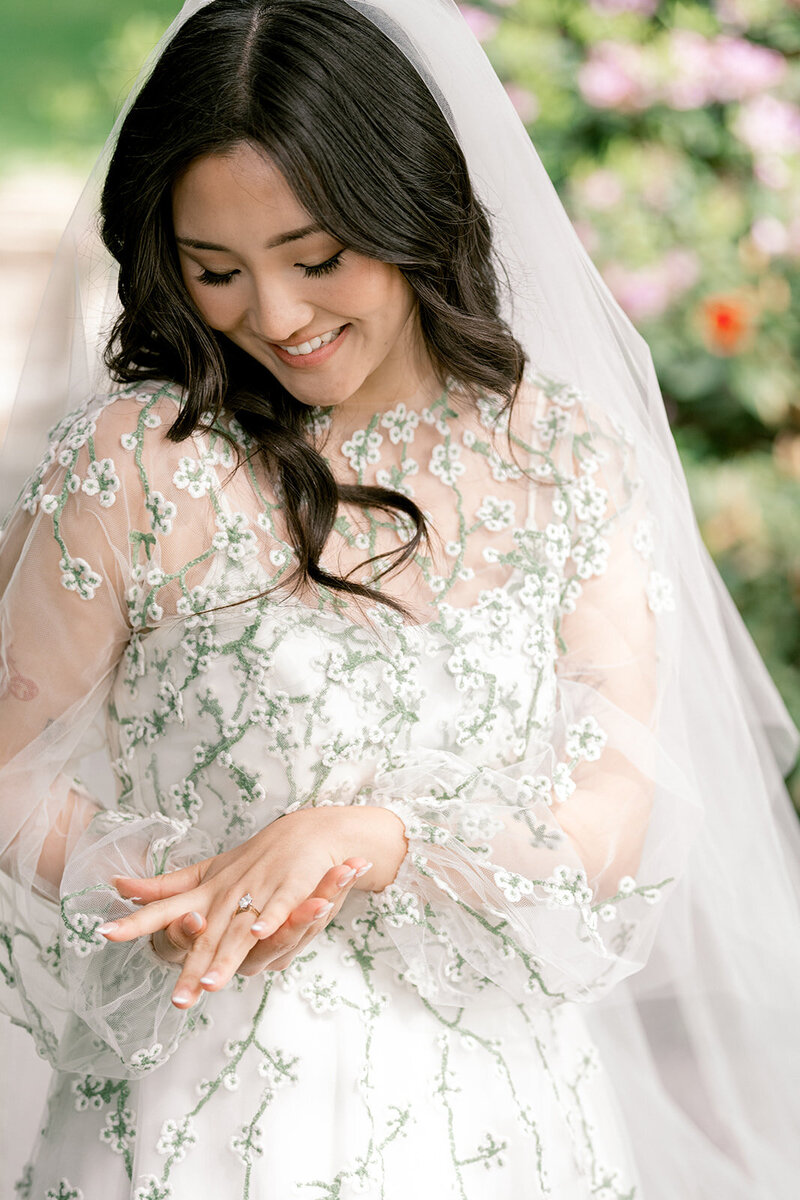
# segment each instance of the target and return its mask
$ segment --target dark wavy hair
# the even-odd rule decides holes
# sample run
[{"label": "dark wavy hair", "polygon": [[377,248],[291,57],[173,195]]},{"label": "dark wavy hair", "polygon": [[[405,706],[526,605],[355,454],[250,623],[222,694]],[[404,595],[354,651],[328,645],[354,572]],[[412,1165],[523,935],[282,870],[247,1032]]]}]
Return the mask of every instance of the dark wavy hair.
[{"label": "dark wavy hair", "polygon": [[327,572],[318,565],[341,501],[408,514],[416,530],[377,578],[406,562],[429,532],[423,513],[407,495],[385,487],[337,484],[326,461],[308,440],[307,406],[296,400],[270,371],[206,324],[193,304],[182,280],[172,224],[171,195],[174,180],[196,159],[246,142],[262,149],[282,173],[298,199],[323,229],[357,252],[397,266],[415,294],[419,329],[442,386],[451,376],[472,403],[488,392],[502,398],[502,414],[513,406],[525,367],[525,353],[500,315],[495,258],[487,213],[473,192],[465,159],[442,109],[408,59],[385,33],[343,0],[214,0],[187,21],[165,48],[123,122],[103,188],[100,226],[104,243],[118,263],[121,311],[106,345],[106,363],[119,383],[164,378],[183,386],[186,396],[167,437],[179,442],[225,411],[238,420],[280,491],[288,530],[298,561],[293,577],[295,590],[310,581],[387,604],[409,617],[404,605],[374,588]]}]

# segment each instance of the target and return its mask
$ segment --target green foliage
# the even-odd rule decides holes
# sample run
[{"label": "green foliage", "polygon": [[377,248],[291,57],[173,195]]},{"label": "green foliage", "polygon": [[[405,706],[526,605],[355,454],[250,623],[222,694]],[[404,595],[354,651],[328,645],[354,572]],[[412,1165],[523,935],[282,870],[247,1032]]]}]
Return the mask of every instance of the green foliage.
[{"label": "green foliage", "polygon": [[177,11],[176,0],[149,0],[144,6],[119,5],[103,0],[73,0],[55,5],[47,0],[5,0],[3,7],[3,37],[0,41],[0,144],[4,147],[3,168],[8,169],[17,159],[44,156],[81,163],[92,157],[105,139],[110,126],[145,57]]}]

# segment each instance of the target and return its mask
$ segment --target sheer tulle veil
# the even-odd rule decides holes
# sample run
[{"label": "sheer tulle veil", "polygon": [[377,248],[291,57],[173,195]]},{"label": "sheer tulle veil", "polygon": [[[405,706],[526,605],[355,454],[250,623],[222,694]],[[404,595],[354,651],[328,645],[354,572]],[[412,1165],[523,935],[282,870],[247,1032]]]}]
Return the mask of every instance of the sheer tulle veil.
[{"label": "sheer tulle veil", "polygon": [[[662,816],[648,835],[682,846],[683,872],[662,904],[658,932],[641,967],[584,1009],[631,1133],[647,1200],[721,1196],[728,1200],[791,1200],[800,1177],[800,1110],[795,1091],[800,1072],[800,834],[783,778],[794,763],[800,738],[700,538],[648,347],[616,303],[577,237],[514,106],[453,0],[346,0],[394,41],[426,81],[461,144],[475,189],[491,216],[505,318],[535,369],[572,385],[576,396],[588,396],[632,443],[669,574],[654,581],[665,632],[659,645],[656,789],[680,790],[686,801],[672,823]],[[164,45],[203,4],[190,0],[156,47],[103,150],[63,238],[31,344],[0,460],[0,511],[9,510],[46,446],[46,431],[108,381],[101,363],[102,340],[117,310],[115,265],[101,246],[95,225],[99,192],[120,122]]]}]

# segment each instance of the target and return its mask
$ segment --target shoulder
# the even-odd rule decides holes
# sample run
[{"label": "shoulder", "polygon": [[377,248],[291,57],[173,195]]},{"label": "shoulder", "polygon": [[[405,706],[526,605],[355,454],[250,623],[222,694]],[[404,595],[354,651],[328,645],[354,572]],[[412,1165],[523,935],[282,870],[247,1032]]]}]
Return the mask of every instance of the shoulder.
[{"label": "shoulder", "polygon": [[59,570],[63,587],[91,600],[107,580],[129,615],[145,623],[162,610],[157,606],[148,609],[151,586],[157,574],[182,580],[188,565],[208,558],[217,509],[215,463],[221,456],[210,456],[202,439],[193,434],[175,443],[167,435],[181,409],[182,391],[170,383],[154,381],[93,395],[83,405],[69,413],[50,431],[48,449],[14,510],[4,542],[10,563],[26,545],[36,545],[51,571]]},{"label": "shoulder", "polygon": [[51,433],[51,441],[65,448],[76,450],[92,442],[107,451],[121,449],[132,450],[134,441],[140,444],[146,439],[149,431],[160,430],[153,440],[160,441],[180,411],[184,390],[172,382],[153,380],[140,383],[115,387],[107,392],[95,394],[84,406],[67,415]]},{"label": "shoulder", "polygon": [[181,443],[171,443],[165,435],[179,412],[183,393],[181,387],[166,381],[148,381],[137,385],[120,385],[104,392],[97,392],[67,414],[49,430],[47,449],[29,479],[20,499],[20,506],[33,515],[41,503],[45,511],[54,506],[54,495],[80,493],[84,498],[96,497],[102,507],[112,507],[119,491],[134,492],[138,481],[147,487],[147,477],[157,461],[162,474],[181,454]]},{"label": "shoulder", "polygon": [[542,467],[541,472],[566,479],[606,472],[629,474],[633,469],[635,439],[630,429],[594,396],[571,381],[546,373],[537,367],[528,365],[515,406],[515,417],[512,427],[537,458],[550,464],[550,473]]}]

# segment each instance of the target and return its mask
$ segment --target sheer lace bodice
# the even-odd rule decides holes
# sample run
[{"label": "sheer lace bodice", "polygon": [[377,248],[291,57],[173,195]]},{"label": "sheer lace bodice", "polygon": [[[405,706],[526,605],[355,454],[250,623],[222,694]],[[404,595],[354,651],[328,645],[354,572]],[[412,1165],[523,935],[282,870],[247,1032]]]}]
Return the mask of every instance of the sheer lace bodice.
[{"label": "sheer lace bodice", "polygon": [[[344,412],[309,409],[309,430],[338,480],[402,488],[429,514],[435,547],[378,582],[424,618],[415,623],[384,604],[352,600],[325,588],[299,597],[286,585],[294,556],[283,525],[281,499],[252,458],[240,465],[220,425],[176,444],[163,437],[182,400],[178,388],[152,383],[101,397],[61,424],[5,535],[25,550],[6,585],[5,633],[20,688],[7,692],[18,755],[2,775],[11,872],[37,833],[13,801],[20,762],[36,761],[40,778],[68,778],[70,760],[98,734],[109,748],[117,796],[71,844],[59,900],[66,924],[48,950],[80,1024],[59,1045],[61,1061],[102,1064],[105,1071],[137,1074],[154,1066],[146,1049],[157,1040],[166,1055],[196,1023],[208,996],[188,1015],[168,1004],[169,968],[155,960],[147,942],[109,946],[95,927],[124,904],[103,879],[157,869],[230,846],[295,806],[325,803],[382,804],[402,817],[411,848],[393,884],[366,900],[380,924],[382,954],[420,994],[454,1005],[504,993],[536,1007],[600,994],[642,962],[653,936],[658,899],[674,878],[692,822],[678,770],[655,790],[658,646],[668,638],[672,598],[626,430],[615,428],[572,387],[529,373],[511,416],[512,453],[503,454],[505,434],[493,397],[468,410],[443,395],[416,411],[402,404],[370,418],[366,429],[347,428]],[[347,572],[374,553],[384,555],[408,537],[408,519],[347,507],[340,513],[325,552],[327,567]],[[44,670],[36,627],[47,614],[49,689],[37,687]],[[221,418],[246,456],[252,445],[235,419]],[[682,836],[665,840],[659,834],[667,818]]]}]

